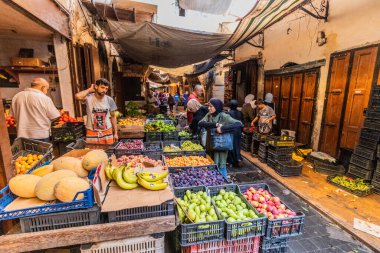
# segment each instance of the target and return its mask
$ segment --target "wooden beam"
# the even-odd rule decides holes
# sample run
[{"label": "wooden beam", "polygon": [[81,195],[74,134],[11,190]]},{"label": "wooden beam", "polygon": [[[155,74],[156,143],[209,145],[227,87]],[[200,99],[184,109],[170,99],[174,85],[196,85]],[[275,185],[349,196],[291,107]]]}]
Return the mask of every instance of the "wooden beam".
[{"label": "wooden beam", "polygon": [[74,245],[99,242],[121,239],[135,237],[157,233],[172,231],[176,228],[175,215],[159,217],[130,221],[119,222],[78,227],[30,233],[11,234],[9,235],[0,236],[0,252],[6,252],[8,253],[30,251]]},{"label": "wooden beam", "polygon": [[65,12],[61,11],[59,7],[52,1],[48,0],[31,1],[17,0],[10,0],[8,1],[4,1],[18,11],[22,13],[43,26],[55,31],[59,33],[67,38],[70,38],[69,25],[69,18]]},{"label": "wooden beam", "polygon": [[150,4],[146,3],[132,1],[118,0],[114,0],[112,1],[116,8],[128,10],[132,10],[135,9],[140,12],[145,12],[155,14],[157,14],[157,5]]}]

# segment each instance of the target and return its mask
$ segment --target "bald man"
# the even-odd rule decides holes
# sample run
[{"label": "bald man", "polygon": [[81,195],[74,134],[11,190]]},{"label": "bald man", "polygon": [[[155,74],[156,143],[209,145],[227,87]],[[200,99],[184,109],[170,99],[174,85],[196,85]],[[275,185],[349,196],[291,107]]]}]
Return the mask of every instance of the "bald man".
[{"label": "bald man", "polygon": [[44,78],[34,78],[31,84],[31,88],[26,88],[25,90],[18,93],[13,97],[12,101],[11,114],[15,117],[17,125],[17,137],[21,137],[38,140],[46,142],[50,142],[50,135],[51,121],[60,117],[60,114],[50,97],[46,95],[49,89],[49,83]]}]

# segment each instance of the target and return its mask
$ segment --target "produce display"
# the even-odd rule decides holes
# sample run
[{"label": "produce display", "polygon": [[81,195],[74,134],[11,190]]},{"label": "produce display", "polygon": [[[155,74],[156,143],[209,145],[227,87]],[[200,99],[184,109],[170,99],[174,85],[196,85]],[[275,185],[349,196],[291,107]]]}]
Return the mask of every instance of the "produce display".
[{"label": "produce display", "polygon": [[179,156],[181,157],[177,157],[171,158],[165,157],[166,165],[170,167],[180,167],[182,166],[187,167],[210,165],[214,163],[205,157],[199,156]]},{"label": "produce display", "polygon": [[144,126],[146,119],[146,118],[142,116],[138,116],[136,117],[131,117],[123,118],[119,119],[118,124],[118,125],[123,126]]},{"label": "produce display", "polygon": [[157,114],[155,117],[155,119],[163,119],[161,120],[165,119],[165,116],[162,114]]},{"label": "produce display", "polygon": [[[184,197],[180,199],[176,199],[179,206],[177,206],[179,216],[181,223],[196,223],[216,221],[219,220],[215,209],[211,202],[211,197],[206,194],[208,193],[201,191],[193,193],[189,190],[187,190]],[[188,215],[186,217],[185,211]]]},{"label": "produce display", "polygon": [[16,122],[14,117],[12,116],[6,116],[5,118],[6,122],[6,126],[9,127],[16,127]]},{"label": "produce display", "polygon": [[137,172],[131,167],[133,163],[130,163],[125,166],[123,165],[116,167],[109,164],[104,168],[106,176],[110,180],[114,180],[120,188],[127,190],[131,190],[137,188],[139,185],[148,190],[152,190],[153,191],[167,189],[168,183],[163,181],[168,175],[167,171],[161,173],[145,172]]},{"label": "produce display", "polygon": [[129,102],[125,108],[126,108],[126,115],[129,116],[137,116],[141,114],[141,112],[139,110],[139,105],[137,103],[130,101],[132,102]]},{"label": "produce display", "polygon": [[149,158],[149,157],[141,155],[132,155],[128,156],[122,156],[116,160],[117,164],[120,165],[125,165],[131,163],[131,167],[136,168],[143,168],[145,167],[144,163],[148,163],[152,165],[154,166],[152,167],[157,167],[162,165],[162,161],[160,160],[154,160]]},{"label": "produce display", "polygon": [[9,187],[12,193],[20,197],[25,198],[31,198],[36,197],[35,190],[36,184],[40,181],[41,177],[34,175],[28,174],[24,174],[26,175],[19,175],[10,179],[9,183]]},{"label": "produce display", "polygon": [[157,120],[157,121],[150,122],[145,124],[144,129],[145,132],[167,132],[176,131],[176,127],[174,125],[170,124],[163,123],[165,122],[161,120]]},{"label": "produce display", "polygon": [[101,150],[92,150],[85,155],[82,160],[82,164],[83,168],[89,171],[97,167],[100,163],[109,161],[108,160],[108,156],[105,151]]},{"label": "produce display", "polygon": [[180,131],[179,134],[180,137],[185,138],[191,138],[191,134],[188,132],[184,131]]},{"label": "produce display", "polygon": [[[88,189],[90,187],[89,182],[87,179],[80,178],[66,177],[61,180],[55,185],[54,190],[54,194],[57,199],[62,202],[71,202],[75,197],[78,192],[84,191]],[[79,194],[76,199],[77,200],[83,199],[83,194]]]},{"label": "produce display", "polygon": [[43,155],[39,154],[29,154],[25,156],[20,156],[15,159],[15,166],[17,174],[23,174],[33,167],[39,160],[43,158]]},{"label": "produce display", "polygon": [[161,144],[157,144],[160,143],[161,142],[159,142],[157,143],[156,143],[152,145],[144,145],[144,149],[145,151],[158,152],[162,151]]},{"label": "produce display", "polygon": [[250,187],[243,195],[260,213],[265,214],[268,218],[270,220],[293,217],[297,215],[295,212],[289,209],[287,209],[285,205],[281,203],[281,201],[278,197],[274,196],[268,191],[261,188],[257,189],[257,190],[252,187]]},{"label": "produce display", "polygon": [[82,165],[82,161],[80,159],[73,157],[59,157],[51,163],[53,166],[54,171],[65,170],[69,170],[75,172],[78,177],[87,177],[88,173],[88,171],[84,169]]},{"label": "produce display", "polygon": [[202,151],[204,150],[203,146],[202,146],[199,144],[194,143],[190,141],[186,141],[182,143],[181,147],[183,151]]},{"label": "produce display", "polygon": [[180,171],[181,172],[171,174],[170,178],[171,177],[174,187],[180,187],[201,186],[212,186],[225,184],[227,183],[225,179],[220,172],[215,169],[209,169],[206,167],[199,167],[197,168],[192,168]]},{"label": "produce display", "polygon": [[[227,191],[221,188],[218,195],[212,197],[212,198],[221,214],[227,221],[231,223],[235,222],[251,220],[253,219],[260,218],[256,214],[253,209],[248,207],[246,203],[244,203],[237,193],[231,191]],[[252,225],[247,223],[246,226]]]},{"label": "produce display", "polygon": [[332,178],[331,177],[331,181],[344,187],[354,191],[356,190],[363,191],[368,191],[371,189],[369,184],[365,183],[364,180],[359,178],[355,179],[345,176],[336,176]]},{"label": "produce display", "polygon": [[125,142],[120,142],[117,147],[117,149],[136,149],[140,150],[144,149],[144,144],[142,140],[129,140]]},{"label": "produce display", "polygon": [[62,126],[63,123],[68,122],[81,122],[79,121],[75,118],[69,116],[68,114],[64,113],[64,115],[63,113],[57,122],[57,126]]},{"label": "produce display", "polygon": [[53,164],[47,164],[49,165],[42,166],[34,170],[33,170],[31,174],[42,177],[43,176],[50,173],[54,171],[54,169]]},{"label": "produce display", "polygon": [[172,145],[165,146],[163,150],[163,152],[181,152],[182,150],[181,148],[172,144]]}]

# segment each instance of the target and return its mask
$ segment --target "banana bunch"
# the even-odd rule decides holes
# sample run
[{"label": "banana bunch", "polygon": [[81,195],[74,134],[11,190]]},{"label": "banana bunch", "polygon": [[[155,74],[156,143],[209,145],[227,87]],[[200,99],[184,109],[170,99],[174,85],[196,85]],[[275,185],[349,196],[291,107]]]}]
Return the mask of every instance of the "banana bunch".
[{"label": "banana bunch", "polygon": [[164,182],[162,180],[168,176],[168,172],[166,171],[162,173],[146,172],[141,172],[137,173],[137,183],[146,189],[155,191],[157,190],[161,190],[165,189],[168,185],[168,183]]},{"label": "banana bunch", "polygon": [[113,180],[117,183],[120,188],[127,190],[131,190],[137,188],[139,185],[146,189],[151,190],[161,190],[165,189],[168,185],[168,183],[162,181],[168,176],[168,172],[166,171],[162,173],[146,172],[140,172],[136,173],[131,167],[133,163],[128,163],[126,166],[122,165],[118,167],[113,166],[109,163],[105,168],[105,174],[109,180]]}]

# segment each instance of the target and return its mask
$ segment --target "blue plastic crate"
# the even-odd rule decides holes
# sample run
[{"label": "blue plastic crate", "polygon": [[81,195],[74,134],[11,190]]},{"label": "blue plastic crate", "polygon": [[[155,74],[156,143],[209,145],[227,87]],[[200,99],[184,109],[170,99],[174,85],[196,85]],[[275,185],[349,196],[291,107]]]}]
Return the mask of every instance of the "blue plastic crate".
[{"label": "blue plastic crate", "polygon": [[[277,219],[273,220],[268,220],[267,225],[266,232],[264,238],[284,238],[301,235],[303,232],[305,220],[305,216],[302,212],[298,211],[295,217]],[[276,196],[270,190],[269,186],[263,182],[258,184],[247,184],[239,185],[240,191],[243,195],[245,191],[251,187],[255,189],[261,188],[268,191],[272,196]],[[287,209],[293,210],[286,205],[283,201],[280,203],[284,204]]]}]

